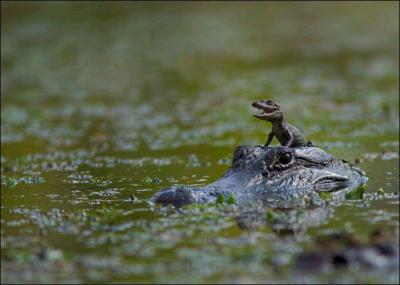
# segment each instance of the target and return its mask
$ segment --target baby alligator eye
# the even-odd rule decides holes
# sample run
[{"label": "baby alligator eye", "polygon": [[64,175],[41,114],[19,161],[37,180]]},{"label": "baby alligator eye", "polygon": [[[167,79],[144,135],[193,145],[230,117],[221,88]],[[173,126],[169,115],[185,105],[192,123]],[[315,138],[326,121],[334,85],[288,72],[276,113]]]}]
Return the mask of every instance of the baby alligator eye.
[{"label": "baby alligator eye", "polygon": [[291,162],[292,158],[292,157],[291,153],[285,152],[287,153],[282,154],[279,159],[279,162],[282,164],[287,164]]}]

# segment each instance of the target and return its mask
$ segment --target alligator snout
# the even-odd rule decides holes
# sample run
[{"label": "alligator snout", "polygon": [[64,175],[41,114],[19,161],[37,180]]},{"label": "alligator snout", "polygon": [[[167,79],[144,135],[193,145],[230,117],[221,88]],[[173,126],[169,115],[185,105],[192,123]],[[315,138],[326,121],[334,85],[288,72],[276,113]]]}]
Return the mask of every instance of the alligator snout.
[{"label": "alligator snout", "polygon": [[164,205],[171,204],[177,206],[175,207],[180,207],[187,204],[191,204],[196,202],[196,200],[195,196],[193,192],[190,188],[182,186],[174,186],[176,187],[169,188],[159,192],[151,198],[150,202]]}]

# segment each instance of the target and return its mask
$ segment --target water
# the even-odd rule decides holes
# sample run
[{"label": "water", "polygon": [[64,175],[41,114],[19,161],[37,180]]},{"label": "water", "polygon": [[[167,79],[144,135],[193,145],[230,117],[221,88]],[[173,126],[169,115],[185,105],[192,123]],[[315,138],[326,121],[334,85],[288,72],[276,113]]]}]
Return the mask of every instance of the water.
[{"label": "water", "polygon": [[[398,269],[380,272],[354,268],[347,271],[296,276],[292,269],[296,255],[311,248],[318,237],[345,230],[366,241],[371,230],[380,229],[399,234],[398,166],[399,134],[398,67],[398,3],[223,3],[128,3],[123,4],[1,3],[1,258],[2,282],[296,282],[300,280],[319,282],[398,282]],[[274,98],[283,107],[288,121],[304,131],[313,142],[335,156],[351,161],[357,160],[370,178],[364,200],[350,200],[315,214],[316,221],[295,221],[296,234],[282,235],[269,224],[246,229],[239,228],[234,208],[213,208],[181,214],[173,210],[151,209],[146,200],[157,191],[173,184],[204,185],[217,180],[229,166],[233,150],[238,144],[263,144],[270,128],[268,124],[252,118],[250,102],[265,98]],[[385,195],[375,195],[380,188]]]}]

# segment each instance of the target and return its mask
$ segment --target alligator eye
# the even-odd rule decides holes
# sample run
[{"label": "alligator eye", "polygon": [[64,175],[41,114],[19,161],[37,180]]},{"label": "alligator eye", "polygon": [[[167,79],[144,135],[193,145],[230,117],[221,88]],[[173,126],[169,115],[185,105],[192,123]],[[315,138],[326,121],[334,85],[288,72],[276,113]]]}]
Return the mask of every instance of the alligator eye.
[{"label": "alligator eye", "polygon": [[285,152],[287,153],[282,154],[279,159],[279,162],[282,164],[287,164],[291,162],[292,158],[292,157],[291,153]]}]

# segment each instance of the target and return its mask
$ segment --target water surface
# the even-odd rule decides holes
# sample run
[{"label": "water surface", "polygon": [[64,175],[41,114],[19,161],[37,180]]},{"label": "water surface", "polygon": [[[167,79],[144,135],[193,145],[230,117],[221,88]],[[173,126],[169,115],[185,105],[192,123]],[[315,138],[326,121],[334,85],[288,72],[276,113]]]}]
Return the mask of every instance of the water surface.
[{"label": "water surface", "polygon": [[[349,231],[365,241],[372,230],[381,229],[399,235],[398,167],[399,99],[398,2],[319,3],[138,3],[65,4],[47,3],[1,3],[1,258],[2,282],[295,282],[304,281],[327,282],[398,282],[398,270],[371,272],[362,269],[297,276],[292,269],[295,255],[313,247],[316,238],[336,232]],[[217,208],[180,214],[172,209],[162,210],[152,209],[146,200],[157,191],[173,184],[204,185],[214,181],[228,169],[235,146],[242,144],[264,144],[270,125],[252,118],[250,102],[265,98],[274,98],[283,107],[288,121],[304,131],[315,144],[336,156],[359,164],[370,178],[364,199],[346,201],[319,214],[316,222],[299,221],[294,234],[284,235],[269,225],[244,230],[238,226],[234,207]]]}]

